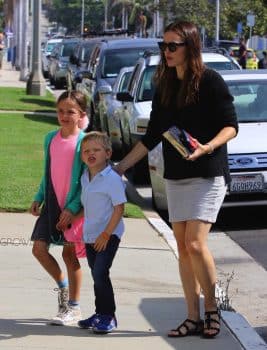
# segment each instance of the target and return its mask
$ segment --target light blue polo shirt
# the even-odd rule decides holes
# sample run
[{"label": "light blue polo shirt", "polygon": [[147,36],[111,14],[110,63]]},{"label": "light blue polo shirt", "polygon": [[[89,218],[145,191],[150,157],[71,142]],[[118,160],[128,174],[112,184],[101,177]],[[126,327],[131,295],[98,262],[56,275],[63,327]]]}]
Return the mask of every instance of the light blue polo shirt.
[{"label": "light blue polo shirt", "polygon": [[[96,238],[104,231],[113,213],[113,207],[120,204],[127,202],[125,191],[125,185],[119,175],[109,165],[104,169],[93,177],[93,178],[90,182],[87,169],[85,170],[81,178],[81,187],[82,185],[81,199],[84,209],[84,216],[85,218],[83,230],[83,238],[85,243],[94,243]],[[120,239],[124,231],[124,224],[122,218],[112,234],[116,234]]]}]

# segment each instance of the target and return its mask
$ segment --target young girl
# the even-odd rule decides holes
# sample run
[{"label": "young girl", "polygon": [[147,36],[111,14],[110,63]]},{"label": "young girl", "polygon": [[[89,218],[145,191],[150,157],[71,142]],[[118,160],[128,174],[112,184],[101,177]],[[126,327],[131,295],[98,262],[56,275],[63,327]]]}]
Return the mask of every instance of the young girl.
[{"label": "young girl", "polygon": [[[77,257],[85,256],[85,250],[81,252],[81,242],[83,218],[75,219],[74,217],[81,209],[80,197],[81,193],[80,178],[84,169],[80,156],[80,143],[85,134],[82,130],[89,123],[86,114],[86,99],[84,95],[77,91],[66,92],[58,98],[57,105],[58,120],[60,128],[47,134],[44,142],[45,162],[43,178],[30,210],[32,214],[39,217],[35,225],[31,239],[34,241],[32,252],[39,262],[55,281],[58,287],[58,314],[50,322],[51,324],[64,325],[76,324],[81,317],[79,304],[81,281],[82,275],[79,261]],[[64,245],[62,255],[66,266],[68,279],[65,276],[58,263],[48,250],[51,243]]]}]

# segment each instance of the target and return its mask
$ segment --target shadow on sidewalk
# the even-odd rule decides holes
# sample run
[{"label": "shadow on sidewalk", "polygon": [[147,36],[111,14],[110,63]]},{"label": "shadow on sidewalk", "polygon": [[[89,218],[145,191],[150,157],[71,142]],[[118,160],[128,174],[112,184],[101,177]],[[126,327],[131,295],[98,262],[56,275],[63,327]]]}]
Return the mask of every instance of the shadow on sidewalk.
[{"label": "shadow on sidewalk", "polygon": [[[0,341],[11,339],[19,338],[23,338],[29,336],[29,335],[34,336],[53,336],[86,337],[100,337],[100,335],[95,334],[89,330],[81,329],[75,326],[55,326],[47,324],[48,320],[39,318],[41,319],[0,319]],[[142,331],[138,331],[122,329],[118,328],[118,329],[112,332],[111,337],[144,337],[159,336],[160,334],[156,332]]]}]

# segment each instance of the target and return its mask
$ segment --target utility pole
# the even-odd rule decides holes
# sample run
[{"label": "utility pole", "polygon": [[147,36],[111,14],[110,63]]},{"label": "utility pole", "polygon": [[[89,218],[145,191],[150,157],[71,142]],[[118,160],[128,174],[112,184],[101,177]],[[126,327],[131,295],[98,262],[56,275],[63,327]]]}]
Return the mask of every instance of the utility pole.
[{"label": "utility pole", "polygon": [[220,12],[220,0],[216,0],[216,25],[215,40],[216,44],[219,40],[219,34],[220,20],[219,16]]},{"label": "utility pole", "polygon": [[40,24],[41,4],[41,0],[34,0],[32,5],[33,7],[33,21],[32,30],[33,34],[32,43],[32,70],[29,79],[27,83],[27,94],[31,95],[35,95],[44,96],[46,93],[46,83],[43,77],[41,70],[41,53],[40,30]]},{"label": "utility pole", "polygon": [[20,79],[21,81],[25,81],[27,80],[29,71],[28,70],[28,21],[29,15],[28,17],[29,4],[29,0],[21,0],[22,12],[21,10],[22,15],[21,19],[22,23],[22,30],[24,34],[21,38],[21,48],[20,53],[21,51],[20,62]]},{"label": "utility pole", "polygon": [[81,21],[81,37],[83,37],[84,31],[84,0],[82,0],[82,6]]},{"label": "utility pole", "polygon": [[107,24],[108,20],[108,0],[105,0],[104,7],[105,5],[104,14],[104,31],[106,31],[108,26]]}]

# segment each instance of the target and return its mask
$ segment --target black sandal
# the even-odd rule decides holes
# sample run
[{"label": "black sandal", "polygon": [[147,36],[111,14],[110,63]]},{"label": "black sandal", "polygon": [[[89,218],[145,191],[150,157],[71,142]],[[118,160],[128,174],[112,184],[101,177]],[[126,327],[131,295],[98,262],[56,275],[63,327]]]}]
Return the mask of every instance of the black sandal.
[{"label": "black sandal", "polygon": [[[203,337],[206,338],[213,338],[219,334],[220,330],[220,317],[221,319],[220,310],[218,309],[214,311],[209,311],[205,312],[205,317],[203,333]],[[211,315],[215,315],[219,318],[218,319],[212,318]],[[215,331],[213,333],[205,332],[210,330],[211,330]],[[216,327],[214,326],[219,325]]]},{"label": "black sandal", "polygon": [[[196,321],[190,319],[186,319],[184,322],[175,329],[170,330],[169,334],[168,332],[168,337],[181,337],[198,335],[202,333],[203,333],[204,324],[204,320]],[[190,324],[194,326],[192,329],[190,329],[188,324]],[[184,328],[184,332],[183,333],[182,328]]]}]

